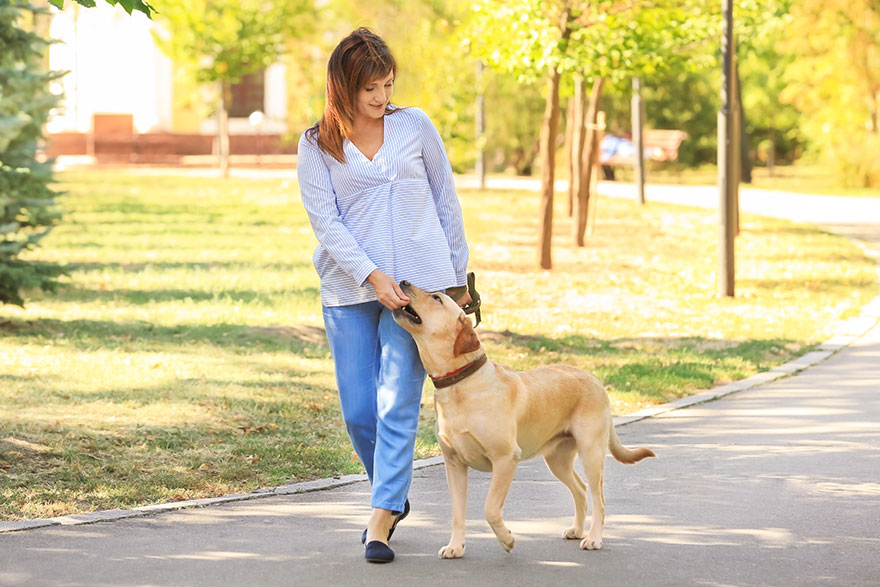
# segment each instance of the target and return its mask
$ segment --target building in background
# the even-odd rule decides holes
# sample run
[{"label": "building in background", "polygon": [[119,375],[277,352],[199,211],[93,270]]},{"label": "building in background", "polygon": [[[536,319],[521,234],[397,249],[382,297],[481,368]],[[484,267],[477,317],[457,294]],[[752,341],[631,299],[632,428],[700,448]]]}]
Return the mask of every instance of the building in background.
[{"label": "building in background", "polygon": [[[201,160],[213,153],[217,122],[213,108],[215,90],[195,84],[182,68],[175,65],[154,43],[151,30],[159,25],[138,12],[128,15],[121,7],[99,2],[95,8],[84,9],[72,1],[62,10],[54,9],[49,35],[57,41],[49,50],[49,69],[69,72],[53,85],[52,91],[64,97],[47,125],[48,151],[49,156],[80,155],[107,162],[176,164]],[[232,88],[230,111],[231,153],[260,155],[295,151],[295,145],[284,143],[287,133],[287,85],[285,64],[276,64],[261,72],[247,76]]]}]

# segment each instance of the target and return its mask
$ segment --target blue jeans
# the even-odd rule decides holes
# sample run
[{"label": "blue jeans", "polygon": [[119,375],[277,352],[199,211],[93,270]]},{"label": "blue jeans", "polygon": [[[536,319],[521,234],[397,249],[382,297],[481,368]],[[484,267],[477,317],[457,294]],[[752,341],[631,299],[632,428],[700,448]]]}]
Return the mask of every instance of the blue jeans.
[{"label": "blue jeans", "polygon": [[342,412],[351,442],[369,477],[372,491],[371,506],[401,513],[411,484],[413,456],[419,418],[422,388],[426,374],[411,335],[394,322],[391,311],[377,302],[369,302],[355,305],[323,308],[324,323],[333,359]]}]

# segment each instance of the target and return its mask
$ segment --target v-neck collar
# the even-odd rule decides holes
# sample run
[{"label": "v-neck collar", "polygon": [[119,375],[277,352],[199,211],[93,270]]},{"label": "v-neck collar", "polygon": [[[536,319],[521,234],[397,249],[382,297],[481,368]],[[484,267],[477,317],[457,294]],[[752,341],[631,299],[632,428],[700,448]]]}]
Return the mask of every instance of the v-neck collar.
[{"label": "v-neck collar", "polygon": [[383,139],[382,143],[373,155],[372,159],[368,157],[360,150],[358,146],[348,139],[345,139],[363,159],[372,164],[383,149],[387,141],[387,132],[388,128],[387,121],[387,113],[382,117],[383,129]]}]

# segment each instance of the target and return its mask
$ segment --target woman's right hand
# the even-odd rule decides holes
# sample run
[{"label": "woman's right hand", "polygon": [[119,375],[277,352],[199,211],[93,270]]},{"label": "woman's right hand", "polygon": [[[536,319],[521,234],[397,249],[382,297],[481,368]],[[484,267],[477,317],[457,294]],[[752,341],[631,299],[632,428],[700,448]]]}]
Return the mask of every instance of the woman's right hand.
[{"label": "woman's right hand", "polygon": [[367,278],[367,282],[374,288],[379,302],[384,306],[392,310],[405,306],[410,302],[410,298],[405,295],[398,283],[393,280],[390,276],[376,268]]}]

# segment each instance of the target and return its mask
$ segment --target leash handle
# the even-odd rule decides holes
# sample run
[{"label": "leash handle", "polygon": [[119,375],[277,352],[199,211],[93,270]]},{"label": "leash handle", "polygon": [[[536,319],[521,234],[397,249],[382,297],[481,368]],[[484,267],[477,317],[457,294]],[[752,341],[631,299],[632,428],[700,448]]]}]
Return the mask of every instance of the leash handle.
[{"label": "leash handle", "polygon": [[467,286],[457,286],[447,289],[446,292],[456,303],[467,292],[471,298],[471,302],[464,306],[462,306],[462,310],[467,314],[475,314],[476,322],[475,326],[478,326],[481,321],[481,314],[480,310],[481,304],[481,298],[475,287],[475,273],[470,271],[467,275]]},{"label": "leash handle", "polygon": [[481,313],[480,309],[481,305],[481,298],[475,287],[475,273],[470,271],[467,275],[467,289],[471,299],[470,303],[463,307],[464,313],[469,314],[474,313],[476,321],[475,327],[479,325],[481,321]]}]

